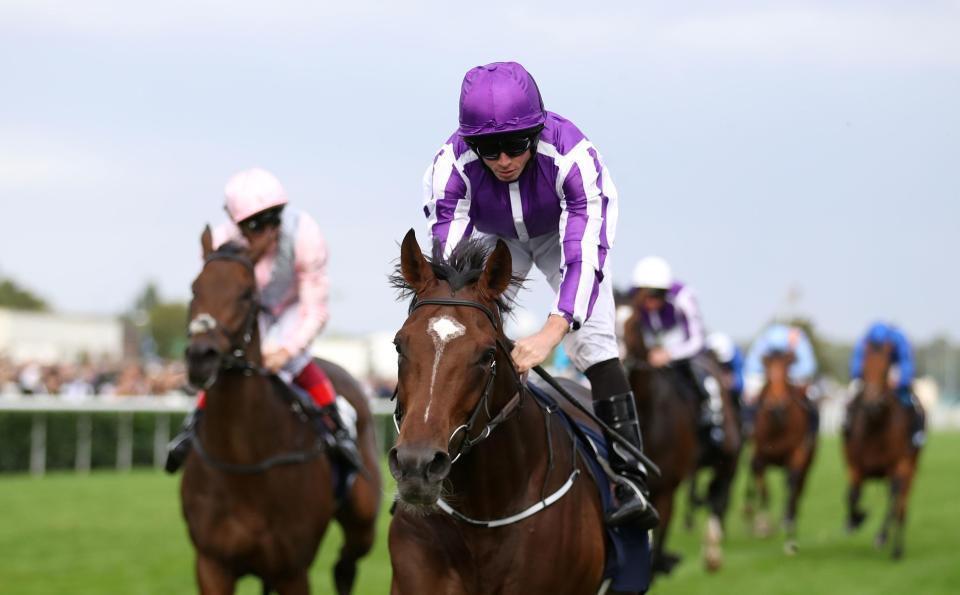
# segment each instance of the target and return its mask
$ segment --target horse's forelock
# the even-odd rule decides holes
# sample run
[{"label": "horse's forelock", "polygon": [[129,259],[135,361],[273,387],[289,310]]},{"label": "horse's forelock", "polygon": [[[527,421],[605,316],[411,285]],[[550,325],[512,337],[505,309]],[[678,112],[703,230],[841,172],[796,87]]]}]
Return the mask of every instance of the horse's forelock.
[{"label": "horse's forelock", "polygon": [[[483,242],[470,238],[459,243],[448,257],[444,255],[441,244],[435,240],[432,249],[431,256],[426,258],[436,279],[447,283],[453,292],[475,285],[482,276],[486,260],[491,252]],[[400,299],[411,298],[416,293],[403,276],[399,261],[390,277],[390,284],[400,292]],[[513,304],[505,295],[497,300],[497,307],[503,312],[509,312],[512,308]],[[513,276],[509,286],[516,288],[522,287],[523,281],[522,277]]]}]

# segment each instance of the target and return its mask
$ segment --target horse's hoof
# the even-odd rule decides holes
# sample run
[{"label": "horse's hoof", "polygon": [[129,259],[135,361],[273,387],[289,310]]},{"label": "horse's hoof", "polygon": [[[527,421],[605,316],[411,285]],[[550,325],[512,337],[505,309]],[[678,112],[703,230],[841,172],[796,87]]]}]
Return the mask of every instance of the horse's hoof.
[{"label": "horse's hoof", "polygon": [[866,514],[858,511],[851,514],[847,524],[847,532],[851,533],[856,530],[862,525],[866,518]]},{"label": "horse's hoof", "polygon": [[784,553],[788,556],[795,556],[798,552],[798,543],[794,540],[790,540],[784,543]]},{"label": "horse's hoof", "polygon": [[892,560],[898,561],[903,558],[904,552],[902,546],[897,546],[893,548],[892,555]]},{"label": "horse's hoof", "polygon": [[718,546],[708,546],[705,552],[704,559],[705,569],[711,573],[720,570],[723,564],[723,556],[721,548]]},{"label": "horse's hoof", "polygon": [[765,514],[760,514],[754,519],[753,530],[754,536],[761,538],[769,538],[772,534],[772,526],[769,520]]},{"label": "horse's hoof", "polygon": [[721,522],[716,516],[712,516],[708,519],[706,531],[704,538],[704,559],[706,570],[711,573],[719,570],[723,562],[723,556],[720,544],[723,539],[723,531]]},{"label": "horse's hoof", "polygon": [[884,548],[887,542],[887,536],[882,533],[876,536],[874,540],[874,547],[879,550]]}]

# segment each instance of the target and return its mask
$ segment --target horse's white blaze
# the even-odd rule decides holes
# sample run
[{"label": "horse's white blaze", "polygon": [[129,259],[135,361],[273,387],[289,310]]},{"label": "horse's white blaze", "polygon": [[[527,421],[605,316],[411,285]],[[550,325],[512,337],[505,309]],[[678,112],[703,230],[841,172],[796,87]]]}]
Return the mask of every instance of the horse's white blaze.
[{"label": "horse's white blaze", "polygon": [[217,326],[216,319],[208,313],[204,312],[199,314],[188,323],[188,334],[193,335],[200,334],[215,329]]},{"label": "horse's white blaze", "polygon": [[448,342],[458,337],[462,336],[465,332],[465,327],[455,319],[447,316],[438,316],[430,319],[428,325],[428,332],[433,340],[435,347],[435,356],[431,378],[430,391],[430,395],[424,415],[424,423],[428,420],[429,413],[432,402],[433,392],[435,380],[443,352]]}]

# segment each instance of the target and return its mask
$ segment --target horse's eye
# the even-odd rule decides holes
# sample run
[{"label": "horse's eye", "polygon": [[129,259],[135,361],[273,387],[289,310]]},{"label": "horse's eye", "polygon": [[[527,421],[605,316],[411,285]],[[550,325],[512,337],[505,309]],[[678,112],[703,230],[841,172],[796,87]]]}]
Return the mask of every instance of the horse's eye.
[{"label": "horse's eye", "polygon": [[480,362],[482,364],[487,365],[493,362],[494,358],[495,358],[496,352],[495,348],[489,348],[481,355]]}]

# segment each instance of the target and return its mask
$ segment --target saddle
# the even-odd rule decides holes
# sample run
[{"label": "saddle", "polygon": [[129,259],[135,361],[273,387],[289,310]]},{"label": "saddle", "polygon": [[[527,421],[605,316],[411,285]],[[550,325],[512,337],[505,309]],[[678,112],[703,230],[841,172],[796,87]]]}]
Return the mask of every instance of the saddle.
[{"label": "saddle", "polygon": [[[611,590],[626,592],[645,592],[649,587],[651,576],[651,554],[648,532],[630,525],[623,525],[617,527],[605,526],[608,545],[604,575],[604,582]],[[608,446],[602,434],[590,425],[577,421],[562,409],[556,399],[546,392],[544,388],[531,381],[526,384],[530,393],[546,410],[557,414],[568,434],[576,445],[577,453],[584,462],[599,493],[605,517],[614,509],[614,474],[608,462]]]}]

